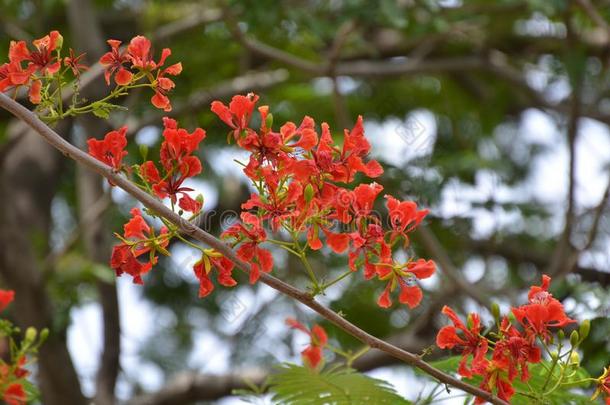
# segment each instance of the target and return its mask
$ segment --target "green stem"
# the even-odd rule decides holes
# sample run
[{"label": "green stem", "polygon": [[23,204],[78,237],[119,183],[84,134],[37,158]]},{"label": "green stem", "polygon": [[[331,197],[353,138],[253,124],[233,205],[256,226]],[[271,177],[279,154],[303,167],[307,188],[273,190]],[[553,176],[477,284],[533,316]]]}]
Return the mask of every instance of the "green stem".
[{"label": "green stem", "polygon": [[323,284],[321,287],[322,290],[324,290],[337,283],[354,273],[353,271],[349,270],[327,283]]},{"label": "green stem", "polygon": [[314,295],[321,291],[318,281],[312,268],[309,262],[306,257],[305,253],[302,250],[298,255],[299,258],[303,264],[313,284],[314,288]]},{"label": "green stem", "polygon": [[185,238],[180,235],[180,234],[176,232],[175,235],[178,239],[190,246],[204,253],[204,248],[196,244],[189,241]]},{"label": "green stem", "polygon": [[62,117],[63,115],[63,108],[62,89],[62,85],[61,76],[57,74],[57,82],[58,90],[57,88],[58,98],[58,104],[59,116]]},{"label": "green stem", "polygon": [[[568,367],[567,363],[566,366],[565,364],[561,369],[561,371],[556,383],[548,392],[544,392],[544,388],[546,387],[546,382],[544,387],[543,388],[543,394],[544,396],[549,395],[557,389],[561,384],[564,378],[565,372],[565,371]],[[575,347],[571,347],[569,351],[567,352],[568,356],[568,362]]]},{"label": "green stem", "polygon": [[347,363],[348,367],[351,367],[354,361],[356,360],[365,354],[370,350],[370,347],[369,346],[365,346],[357,352],[352,355],[348,358]]},{"label": "green stem", "polygon": [[[553,358],[553,362],[550,369],[544,384],[541,391],[544,393],[546,389],[547,385],[548,385],[553,375],[554,370],[556,367],[559,361],[559,354],[561,350],[561,343],[558,348],[558,353],[556,357],[552,356],[551,357]],[[543,343],[544,346],[549,353],[550,355],[550,351],[547,346]]]}]

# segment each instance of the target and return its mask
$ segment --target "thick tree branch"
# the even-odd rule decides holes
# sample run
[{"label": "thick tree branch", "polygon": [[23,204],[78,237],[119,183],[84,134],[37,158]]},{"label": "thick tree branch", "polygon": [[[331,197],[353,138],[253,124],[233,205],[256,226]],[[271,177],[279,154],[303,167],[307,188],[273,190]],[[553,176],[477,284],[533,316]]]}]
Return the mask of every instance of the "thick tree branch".
[{"label": "thick tree branch", "polygon": [[[117,173],[110,167],[102,163],[69,143],[41,121],[36,115],[20,104],[3,94],[0,94],[0,107],[4,108],[23,121],[66,156],[80,163],[103,176],[135,198],[147,207],[177,226],[181,232],[213,248],[235,263],[237,267],[246,272],[250,269],[249,264],[241,260],[231,248],[219,239],[190,223],[167,207],[160,201],[143,191],[130,181]],[[400,360],[421,370],[432,377],[446,384],[482,398],[494,404],[509,405],[505,402],[494,395],[448,374],[432,366],[423,360],[420,356],[401,349],[368,333],[317,301],[311,295],[296,288],[268,274],[262,274],[260,278],[261,282],[302,303],[341,329],[372,348],[378,349]]]},{"label": "thick tree branch", "polygon": [[[62,167],[62,157],[57,151],[42,140],[36,132],[18,120],[13,120],[7,129],[9,133],[18,133],[26,129],[26,133],[6,157],[0,168],[0,195],[6,196],[0,200],[0,274],[7,286],[15,291],[16,295],[13,309],[18,326],[23,329],[32,326],[38,329],[49,328],[51,333],[41,349],[37,371],[37,378],[41,390],[42,400],[46,405],[85,405],[86,401],[80,390],[79,380],[66,345],[64,324],[59,323],[53,312],[54,302],[48,291],[41,263],[48,249],[51,203],[57,189]],[[58,131],[65,132],[69,126],[69,121],[58,124]]]},{"label": "thick tree branch", "polygon": [[[97,284],[98,299],[102,310],[103,345],[96,377],[96,389],[94,401],[95,405],[115,405],[115,388],[120,368],[121,330],[117,288],[115,283],[99,280]],[[90,221],[85,225],[80,226],[86,253],[89,259],[98,263],[105,263],[111,250],[108,232],[103,216],[104,209],[90,220],[90,208],[107,197],[97,175],[79,166],[76,171],[76,180],[79,216],[81,221]],[[86,52],[87,63],[100,58],[104,52],[106,45],[103,40],[101,27],[98,21],[95,8],[90,0],[70,0],[67,5],[68,19],[78,50]],[[85,130],[88,137],[100,137],[110,130],[107,124],[92,116],[80,116],[75,119]],[[102,97],[106,89],[106,85],[98,80],[82,92],[87,99]]]}]

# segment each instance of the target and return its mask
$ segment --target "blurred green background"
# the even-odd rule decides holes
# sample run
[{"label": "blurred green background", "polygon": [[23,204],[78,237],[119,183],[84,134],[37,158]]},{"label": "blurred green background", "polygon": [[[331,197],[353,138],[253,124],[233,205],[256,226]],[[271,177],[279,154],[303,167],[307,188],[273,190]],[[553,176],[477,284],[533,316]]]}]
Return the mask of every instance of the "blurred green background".
[{"label": "blurred green background", "polygon": [[[610,104],[607,67],[610,47],[610,2],[554,0],[380,0],[286,1],[0,0],[0,53],[6,56],[10,40],[39,38],[55,28],[64,34],[64,46],[86,53],[91,66],[106,49],[105,38],[127,41],[139,33],[151,38],[158,56],[163,46],[173,49],[168,63],[182,62],[184,69],[171,96],[174,115],[185,128],[204,127],[208,135],[199,153],[206,171],[191,185],[206,196],[204,228],[218,234],[250,192],[235,160],[244,154],[226,143],[227,128],[209,110],[210,101],[255,91],[273,113],[276,124],[312,116],[318,124],[328,122],[337,138],[362,114],[373,152],[387,170],[379,181],[390,194],[411,199],[432,210],[425,227],[415,234],[408,254],[435,259],[441,269],[425,286],[425,300],[419,308],[382,310],[374,304],[381,287],[356,276],[330,290],[321,300],[367,331],[417,353],[433,344],[436,330],[445,322],[438,315],[444,303],[462,312],[480,310],[490,321],[489,302],[499,302],[504,310],[523,301],[528,286],[539,282],[542,271],[554,277],[553,291],[573,317],[592,320],[592,332],[582,351],[583,366],[596,376],[610,357],[610,289],[608,198],[608,164],[610,160]],[[198,258],[184,246],[172,246],[172,255],[147,276],[143,288],[114,277],[107,265],[113,232],[118,232],[135,202],[69,162],[2,112],[0,116],[0,273],[3,287],[16,289],[18,300],[10,315],[20,325],[51,326],[52,337],[41,354],[39,379],[45,404],[84,404],[89,397],[101,404],[239,403],[230,390],[243,387],[243,376],[259,383],[279,361],[297,359],[303,343],[282,325],[286,315],[319,322],[311,312],[262,285],[249,286],[242,276],[235,289],[218,288],[207,299],[197,299],[197,283],[190,267]],[[129,162],[137,164],[138,144],[148,144],[154,157],[159,144],[162,113],[148,102],[152,94],[142,90],[120,101],[129,111],[114,113],[107,122],[96,118],[69,120],[56,128],[75,145],[127,123],[132,138]],[[369,353],[354,365],[390,381],[410,400],[429,387],[408,369],[377,353]],[[345,269],[346,259],[323,251],[312,259],[316,272],[329,278]],[[275,275],[302,287],[307,283],[296,262],[278,252]],[[349,350],[360,347],[353,339],[329,326],[330,337]],[[100,76],[82,93],[91,99],[107,90]]]}]

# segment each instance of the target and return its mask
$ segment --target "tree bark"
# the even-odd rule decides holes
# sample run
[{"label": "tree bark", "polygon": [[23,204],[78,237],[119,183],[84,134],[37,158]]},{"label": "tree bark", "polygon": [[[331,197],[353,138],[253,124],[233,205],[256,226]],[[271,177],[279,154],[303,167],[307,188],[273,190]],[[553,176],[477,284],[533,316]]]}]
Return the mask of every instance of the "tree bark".
[{"label": "tree bark", "polygon": [[[51,202],[56,193],[62,162],[61,155],[42,140],[35,132],[29,130],[6,157],[0,170],[0,193],[3,197],[0,215],[0,274],[10,288],[16,291],[14,307],[17,325],[24,329],[30,325],[38,329],[50,328],[49,340],[41,347],[39,362],[39,378],[43,403],[47,405],[83,405],[87,402],[81,392],[79,381],[66,345],[65,329],[54,325],[52,303],[46,288],[43,264],[48,248]],[[8,132],[19,132],[23,130],[23,125],[13,123]],[[58,130],[64,130],[69,126],[64,123]]]}]

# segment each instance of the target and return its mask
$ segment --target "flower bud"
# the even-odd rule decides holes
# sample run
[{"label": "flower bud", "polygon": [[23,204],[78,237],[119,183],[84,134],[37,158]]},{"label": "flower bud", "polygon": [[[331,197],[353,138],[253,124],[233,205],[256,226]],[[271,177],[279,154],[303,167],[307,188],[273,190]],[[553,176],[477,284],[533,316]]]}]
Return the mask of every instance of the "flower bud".
[{"label": "flower bud", "polygon": [[273,115],[270,113],[269,112],[265,120],[265,124],[266,128],[271,129],[273,124]]},{"label": "flower bud", "polygon": [[47,339],[49,335],[49,329],[47,328],[43,328],[45,329],[42,329],[39,335],[39,345],[45,342]]},{"label": "flower bud", "polygon": [[579,328],[579,333],[581,340],[583,340],[587,338],[589,334],[590,330],[590,320],[587,319],[582,322]]},{"label": "flower bud", "polygon": [[147,159],[149,149],[147,145],[145,144],[140,144],[139,147],[139,151],[142,158],[145,162]]},{"label": "flower bud", "polygon": [[25,334],[24,341],[27,345],[32,344],[36,339],[37,333],[36,329],[32,327],[28,327]]},{"label": "flower bud", "polygon": [[305,186],[304,194],[305,202],[308,203],[313,199],[314,191],[313,187],[311,184],[307,184],[306,188]]},{"label": "flower bud", "polygon": [[577,346],[579,341],[579,335],[578,331],[575,330],[571,332],[570,339],[570,343],[572,346],[573,347]]},{"label": "flower bud", "polygon": [[56,50],[61,50],[63,46],[63,37],[59,32],[56,41]]},{"label": "flower bud", "polygon": [[580,357],[578,353],[579,352],[573,351],[570,356],[569,361],[569,365],[575,368],[577,368],[580,364]]},{"label": "flower bud", "polygon": [[555,361],[558,359],[559,355],[557,351],[555,350],[550,353],[550,355],[552,360]]},{"label": "flower bud", "polygon": [[563,330],[559,330],[558,333],[558,338],[560,341],[564,339],[565,338],[565,334]]},{"label": "flower bud", "polygon": [[467,318],[467,327],[470,329],[472,329],[474,325],[474,324],[471,314],[469,314]]},{"label": "flower bud", "polygon": [[494,319],[497,324],[501,323],[500,322],[500,308],[497,302],[493,302],[491,306],[491,311]]}]

